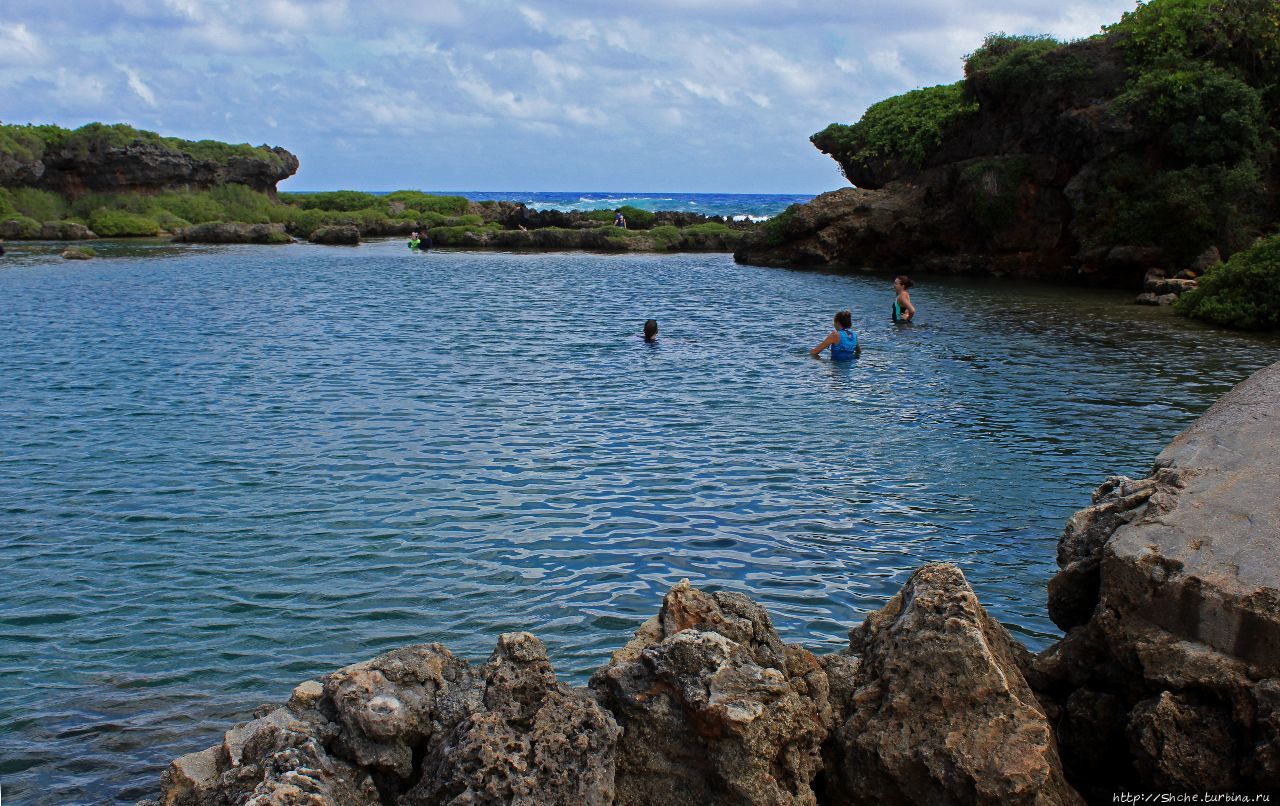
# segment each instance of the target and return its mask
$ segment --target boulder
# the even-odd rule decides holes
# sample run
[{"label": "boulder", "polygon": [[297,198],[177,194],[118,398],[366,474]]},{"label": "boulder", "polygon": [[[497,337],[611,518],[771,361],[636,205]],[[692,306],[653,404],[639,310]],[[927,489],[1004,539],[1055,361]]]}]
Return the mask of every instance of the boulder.
[{"label": "boulder", "polygon": [[1083,801],[1065,781],[1054,736],[1046,716],[1019,668],[1026,653],[981,606],[958,567],[932,563],[919,569],[891,601],[850,633],[850,653],[860,657],[845,715],[833,734],[826,777],[830,802],[865,803],[1075,804]]},{"label": "boulder", "polygon": [[1280,453],[1280,363],[1259,371],[1226,395],[1162,452],[1146,480],[1110,480],[1096,493],[1094,506],[1074,515],[1059,544],[1060,573],[1050,585],[1050,611],[1069,635],[1035,659],[1033,678],[1042,697],[1064,709],[1057,727],[1068,775],[1095,797],[1120,788],[1196,788],[1202,791],[1271,789],[1276,786],[1279,754],[1274,692],[1280,689]]},{"label": "boulder", "polygon": [[214,222],[180,229],[173,236],[172,242],[229,244],[234,243],[261,244],[278,244],[289,243],[293,240],[285,231],[282,224],[251,224],[228,222]]},{"label": "boulder", "polygon": [[542,642],[526,632],[502,635],[486,666],[481,670],[484,710],[464,718],[424,764],[421,782],[401,799],[400,804],[472,803],[608,804],[614,801],[614,771],[617,742],[621,732],[611,715],[584,692],[557,682]]},{"label": "boulder", "polygon": [[84,225],[72,222],[62,221],[55,222],[43,222],[39,236],[40,240],[88,240],[97,239],[97,235]]},{"label": "boulder", "polygon": [[334,672],[324,679],[320,712],[337,727],[332,747],[341,758],[373,772],[381,789],[398,793],[407,789],[415,776],[415,759],[434,752],[459,722],[482,709],[481,693],[476,687],[471,667],[438,643],[404,647]]},{"label": "boulder", "polygon": [[343,226],[327,226],[316,229],[309,237],[310,242],[318,244],[331,245],[358,245],[360,241],[360,231],[358,227],[351,225]]},{"label": "boulder", "polygon": [[88,260],[94,258],[94,253],[90,250],[83,249],[78,247],[69,247],[61,251],[60,256],[65,259],[70,260]]},{"label": "boulder", "polygon": [[624,732],[619,744],[616,779],[616,803],[816,804],[811,784],[821,765],[820,749],[830,721],[827,679],[818,660],[805,650],[782,644],[763,609],[741,594],[726,592],[704,593],[682,582],[666,595],[659,615],[642,626],[635,636],[589,682],[601,703],[613,713]]},{"label": "boulder", "polygon": [[1135,304],[1146,305],[1158,305],[1158,295],[1153,292],[1142,292],[1135,299]]}]

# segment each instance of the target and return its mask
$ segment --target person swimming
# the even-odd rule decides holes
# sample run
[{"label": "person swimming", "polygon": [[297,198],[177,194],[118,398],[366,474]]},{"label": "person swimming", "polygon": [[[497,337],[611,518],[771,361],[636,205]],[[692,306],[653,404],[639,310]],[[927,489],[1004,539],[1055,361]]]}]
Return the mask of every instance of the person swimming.
[{"label": "person swimming", "polygon": [[650,343],[656,343],[658,334],[658,324],[655,319],[647,319],[643,326],[643,337],[645,342]]},{"label": "person swimming", "polygon": [[900,275],[894,279],[895,298],[892,310],[892,322],[909,322],[914,318],[916,310],[912,304],[907,289],[913,287],[913,282],[907,275]]},{"label": "person swimming", "polygon": [[851,311],[838,311],[833,320],[834,330],[818,345],[810,351],[810,356],[817,358],[821,352],[829,347],[831,359],[837,361],[847,361],[855,358],[861,353],[856,333],[852,332],[852,320]]}]

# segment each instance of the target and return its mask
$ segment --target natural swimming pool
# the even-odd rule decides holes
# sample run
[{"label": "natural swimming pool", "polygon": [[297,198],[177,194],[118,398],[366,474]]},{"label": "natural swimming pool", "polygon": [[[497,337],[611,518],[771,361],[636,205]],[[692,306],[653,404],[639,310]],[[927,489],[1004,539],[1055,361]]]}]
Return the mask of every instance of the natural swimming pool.
[{"label": "natural swimming pool", "polygon": [[[1056,635],[1043,610],[1058,532],[1106,475],[1143,473],[1167,442],[1235,382],[1280,357],[1280,341],[1206,329],[1127,302],[1131,295],[1004,281],[923,281],[912,292],[920,324],[903,328],[889,323],[890,280],[737,266],[725,255],[630,256],[409,253],[399,240],[354,248],[101,246],[112,259],[78,263],[12,251],[0,266],[0,543],[7,578],[0,622],[0,786],[14,802],[131,801],[154,790],[158,773],[173,755],[205,747],[260,702],[282,699],[295,683],[405,643],[440,640],[462,656],[483,660],[500,632],[527,628],[547,642],[560,675],[579,682],[657,608],[663,591],[678,580],[746,591],[767,606],[785,639],[825,652],[843,646],[847,630],[896,591],[912,569],[932,559],[959,563],[989,610],[1034,649]],[[806,358],[838,309],[850,308],[865,351],[851,366]],[[662,324],[659,345],[644,345],[639,326],[651,316]]]}]

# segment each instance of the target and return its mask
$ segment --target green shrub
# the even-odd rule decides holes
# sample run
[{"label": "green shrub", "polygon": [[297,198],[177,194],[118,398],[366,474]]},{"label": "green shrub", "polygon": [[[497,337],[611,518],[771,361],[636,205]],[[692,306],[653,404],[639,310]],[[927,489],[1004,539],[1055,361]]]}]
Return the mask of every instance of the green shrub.
[{"label": "green shrub", "polygon": [[410,208],[424,213],[431,212],[447,215],[459,215],[467,213],[471,204],[466,198],[459,196],[446,196],[423,193],[419,191],[401,190],[388,194],[382,198],[389,202],[398,202],[404,204],[406,208]]},{"label": "green shrub", "polygon": [[1175,311],[1183,315],[1227,326],[1256,330],[1280,328],[1280,235],[1273,235],[1245,251],[1235,254],[1226,262],[1210,269],[1200,280],[1199,287],[1183,295],[1175,305]]},{"label": "green shrub", "polygon": [[453,226],[461,226],[478,227],[482,226],[484,222],[481,216],[473,214],[469,214],[459,216],[451,220],[450,224]]},{"label": "green shrub", "polygon": [[156,196],[152,201],[153,208],[161,209],[171,215],[194,224],[200,224],[227,220],[227,215],[222,206],[207,193],[199,192],[197,193],[167,193]]},{"label": "green shrub", "polygon": [[42,227],[41,222],[26,216],[18,215],[4,216],[3,223],[10,224],[6,229],[11,231],[8,237],[19,239],[29,239],[39,237]]},{"label": "green shrub", "polygon": [[1108,33],[1118,36],[1129,63],[1136,66],[1146,66],[1162,62],[1183,62],[1202,50],[1213,27],[1215,0],[1154,0],[1154,2],[1139,2],[1134,11],[1124,13],[1120,21],[1103,29]]},{"label": "green shrub", "polygon": [[999,33],[988,35],[981,47],[966,57],[965,74],[968,82],[981,84],[987,93],[982,97],[1003,96],[1022,98],[1043,95],[1047,88],[1074,84],[1092,76],[1093,68],[1061,42],[1046,35],[1018,36]]},{"label": "green shrub", "polygon": [[33,188],[14,188],[12,192],[12,205],[19,213],[40,221],[53,221],[60,220],[65,216],[67,209],[66,203],[60,195],[51,192],[38,190]]},{"label": "green shrub", "polygon": [[93,232],[102,237],[129,237],[152,236],[158,234],[160,228],[156,221],[144,216],[124,211],[102,208],[89,215],[89,225]]},{"label": "green shrub", "polygon": [[38,127],[9,125],[0,125],[0,154],[5,154],[20,162],[32,162],[41,160],[45,150],[45,140],[41,135]]},{"label": "green shrub", "polygon": [[344,212],[376,207],[385,208],[385,204],[372,194],[355,191],[344,190],[331,192],[304,194],[282,194],[282,199],[287,203],[301,208]]},{"label": "green shrub", "polygon": [[872,105],[857,123],[851,126],[833,123],[810,139],[822,151],[834,157],[841,165],[862,163],[872,159],[896,160],[913,167],[922,167],[955,123],[975,114],[979,106],[966,95],[963,82],[912,91]]},{"label": "green shrub", "polygon": [[226,216],[223,220],[249,223],[271,223],[274,203],[264,194],[240,184],[226,184],[208,191],[209,197],[221,206]]},{"label": "green shrub", "polygon": [[186,219],[182,218],[167,210],[159,207],[155,207],[148,211],[147,216],[157,223],[161,230],[173,232],[186,227],[191,226],[192,222]]},{"label": "green shrub", "polygon": [[1264,143],[1274,134],[1267,125],[1267,117],[1260,92],[1226,70],[1201,62],[1192,62],[1176,70],[1160,70],[1141,75],[1113,102],[1115,111],[1138,120],[1140,129],[1160,143],[1163,159],[1176,165],[1209,164],[1233,165],[1259,157]]},{"label": "green shrub", "polygon": [[616,210],[622,213],[626,220],[628,228],[645,230],[651,227],[655,219],[655,213],[632,206],[628,205],[624,205]]},{"label": "green shrub", "polygon": [[776,246],[785,242],[789,234],[789,230],[796,215],[800,209],[800,205],[792,204],[781,213],[766,220],[760,228],[761,238],[766,245]]},{"label": "green shrub", "polygon": [[0,221],[11,216],[17,215],[17,212],[13,205],[11,193],[8,188],[0,187]]},{"label": "green shrub", "polygon": [[680,228],[672,225],[661,225],[648,230],[648,234],[652,238],[656,248],[661,249],[669,249],[680,241],[681,235]]}]

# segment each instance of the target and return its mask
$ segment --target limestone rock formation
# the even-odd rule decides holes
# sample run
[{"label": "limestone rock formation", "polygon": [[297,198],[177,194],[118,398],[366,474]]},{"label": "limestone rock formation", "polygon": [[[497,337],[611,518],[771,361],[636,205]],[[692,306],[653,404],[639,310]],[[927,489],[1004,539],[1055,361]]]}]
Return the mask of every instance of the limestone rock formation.
[{"label": "limestone rock formation", "polygon": [[666,595],[659,615],[642,626],[633,639],[593,676],[590,686],[623,728],[617,760],[616,801],[620,804],[681,803],[720,804],[816,804],[811,783],[821,764],[820,749],[831,719],[826,676],[816,658],[805,650],[782,644],[763,609],[743,595],[731,592],[703,593],[683,582]]},{"label": "limestone rock formation", "polygon": [[1123,788],[1197,787],[1205,791],[1280,787],[1274,692],[1280,688],[1280,417],[1280,364],[1261,370],[1222,398],[1158,457],[1152,475],[1142,480],[1112,479],[1095,494],[1095,505],[1073,517],[1058,546],[1061,571],[1050,587],[1050,610],[1059,624],[1070,629],[1066,638],[1037,657],[1033,678],[1042,695],[1062,707],[1057,727],[1069,776],[1098,793]]},{"label": "limestone rock formation", "polygon": [[329,245],[359,245],[361,232],[358,227],[347,225],[345,226],[329,226],[318,228],[309,236],[309,240],[313,243]]},{"label": "limestone rock formation", "polygon": [[1076,804],[1082,800],[1065,781],[1053,734],[1046,716],[1020,671],[1026,652],[983,610],[958,567],[942,564],[922,566],[887,605],[850,633],[850,653],[861,659],[847,686],[851,688],[832,739],[826,776],[832,802],[863,803]]},{"label": "limestone rock formation", "polygon": [[38,177],[29,167],[22,173],[23,183],[75,198],[89,192],[106,193],[133,192],[152,193],[175,190],[203,190],[230,183],[240,184],[275,197],[277,184],[297,172],[299,165],[297,157],[283,148],[261,149],[272,159],[239,157],[222,160],[202,159],[159,144],[142,140],[126,143],[116,143],[103,139],[83,148],[80,143],[65,147],[56,147],[45,151]]},{"label": "limestone rock formation", "polygon": [[289,243],[293,240],[285,231],[282,224],[251,224],[228,222],[215,222],[180,229],[175,234],[172,240],[177,243],[223,243],[278,244]]}]

